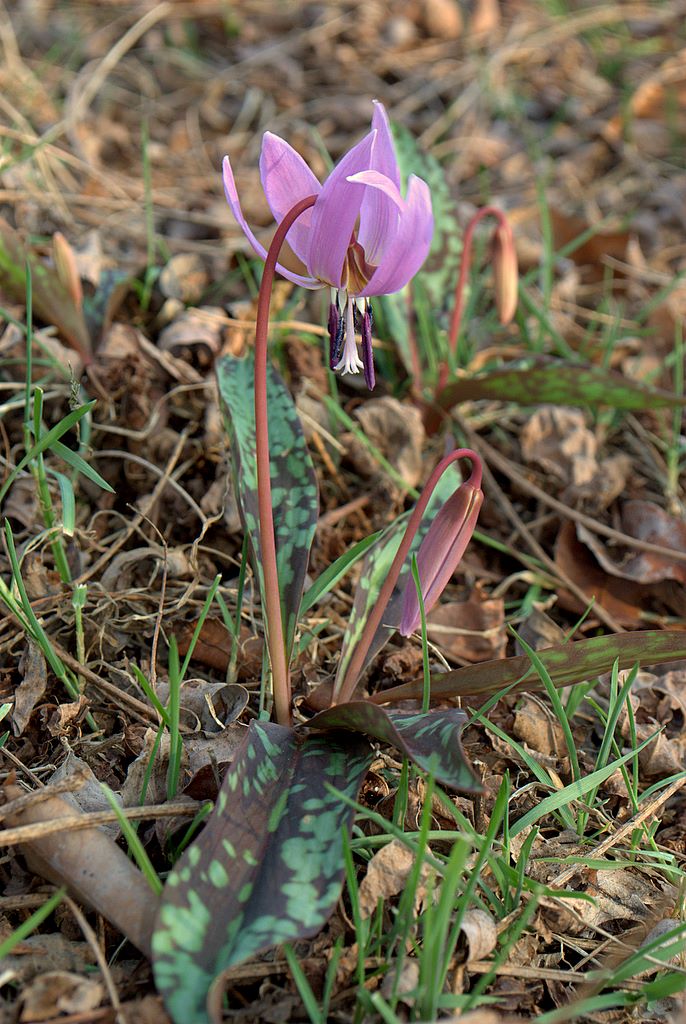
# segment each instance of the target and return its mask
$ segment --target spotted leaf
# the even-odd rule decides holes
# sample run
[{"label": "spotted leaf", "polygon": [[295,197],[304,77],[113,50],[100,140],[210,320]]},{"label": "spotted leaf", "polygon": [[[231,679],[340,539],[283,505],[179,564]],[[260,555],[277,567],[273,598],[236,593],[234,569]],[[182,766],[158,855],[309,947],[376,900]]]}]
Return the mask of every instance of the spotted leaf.
[{"label": "spotted leaf", "polygon": [[[343,641],[337,672],[337,685],[343,678],[354,648],[358,641],[400,544],[411,513],[409,512],[394,521],[370,548],[365,557]],[[390,600],[384,612],[383,621],[376,632],[366,656],[363,668],[367,666],[398,628],[401,622],[405,587],[411,573],[411,556],[418,551],[420,544],[439,509],[460,485],[461,478],[458,466],[449,466],[440,478],[434,490]]]},{"label": "spotted leaf", "polygon": [[349,734],[304,734],[270,723],[253,721],[226,777],[213,812],[199,838],[182,856],[167,880],[153,939],[153,961],[156,982],[175,1024],[208,1024],[207,996],[216,977],[227,968],[271,946],[318,933],[338,900],[344,872],[342,829],[352,827],[353,812],[329,787],[355,799],[373,756],[368,740]]},{"label": "spotted leaf", "polygon": [[[278,573],[284,621],[283,625],[288,659],[291,653],[310,551],[318,516],[318,495],[315,471],[306,445],[300,421],[292,399],[280,376],[270,365],[267,375],[267,395],[269,416],[270,463]],[[223,413],[231,444],[237,502],[249,537],[255,571],[264,597],[259,537],[253,384],[254,378],[254,360],[251,354],[243,360],[228,356],[217,362],[217,375]]]},{"label": "spotted leaf", "polygon": [[347,730],[367,735],[393,745],[422,769],[433,774],[440,783],[454,789],[470,792],[480,791],[481,787],[466,759],[460,740],[460,735],[467,720],[466,712],[456,708],[443,709],[427,713],[388,711],[365,701],[355,701],[335,706],[316,715],[305,725],[306,729]]}]

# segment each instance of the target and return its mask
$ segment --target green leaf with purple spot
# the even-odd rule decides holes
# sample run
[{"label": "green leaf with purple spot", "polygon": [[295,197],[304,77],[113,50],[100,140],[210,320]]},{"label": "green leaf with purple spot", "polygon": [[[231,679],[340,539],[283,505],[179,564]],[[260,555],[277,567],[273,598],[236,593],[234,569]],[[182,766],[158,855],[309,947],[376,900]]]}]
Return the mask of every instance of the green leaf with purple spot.
[{"label": "green leaf with purple spot", "polygon": [[302,728],[324,730],[347,730],[365,734],[393,746],[422,769],[432,774],[441,784],[460,791],[471,792],[481,791],[481,785],[469,766],[460,741],[460,736],[467,719],[465,711],[453,708],[437,710],[430,713],[389,711],[365,701],[354,701],[332,707],[316,715],[305,724]]},{"label": "green leaf with purple spot", "polygon": [[[682,631],[650,630],[607,635],[559,645],[536,652],[556,687],[579,684],[611,670],[616,660],[620,669],[629,668],[636,664],[647,666],[661,664],[686,658],[686,633]],[[546,689],[527,655],[479,663],[431,677],[431,698],[440,700],[473,695],[486,696],[512,686],[515,691],[533,691]],[[423,687],[421,680],[381,691],[372,697],[372,701],[382,703],[421,698]]]},{"label": "green leaf with purple spot", "polygon": [[351,829],[354,811],[331,790],[330,786],[354,801],[373,757],[369,741],[358,735],[309,733],[305,735],[272,723],[253,721],[229,769],[214,810],[198,839],[186,851],[167,878],[152,944],[155,981],[175,1024],[208,1024],[207,996],[217,976],[229,967],[273,945],[316,934],[322,928],[339,898],[344,872],[342,829]]},{"label": "green leaf with purple spot", "polygon": [[[297,410],[283,380],[270,365],[267,374],[271,482],[278,572],[287,655],[290,659],[311,546],[318,517],[318,490],[314,467],[307,448]],[[227,356],[218,361],[216,370],[223,414],[231,445],[236,497],[251,547],[254,567],[264,600],[262,565],[260,552],[255,449],[254,384],[254,359],[252,353],[243,359]]]},{"label": "green leaf with purple spot", "polygon": [[686,397],[658,389],[645,387],[616,372],[596,367],[583,367],[559,360],[545,359],[534,365],[502,367],[471,377],[464,377],[448,385],[438,396],[438,403],[442,408],[449,409],[460,403],[479,399],[498,400],[525,405],[547,404],[595,407],[605,405],[616,409],[633,410],[682,406],[686,405]]}]

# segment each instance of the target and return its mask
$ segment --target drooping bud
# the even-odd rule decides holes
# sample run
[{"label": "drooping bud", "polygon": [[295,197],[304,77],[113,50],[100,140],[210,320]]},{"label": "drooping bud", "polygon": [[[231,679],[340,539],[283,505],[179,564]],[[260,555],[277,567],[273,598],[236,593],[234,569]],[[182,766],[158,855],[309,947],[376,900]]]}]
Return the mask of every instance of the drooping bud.
[{"label": "drooping bud", "polygon": [[[483,499],[481,488],[481,465],[475,453],[470,453],[473,463],[472,473],[468,481],[461,485],[439,510],[419,548],[417,563],[425,611],[431,611],[459,564],[475,528]],[[407,637],[418,628],[421,620],[419,603],[414,580],[410,577],[405,590],[403,611],[399,632]]]},{"label": "drooping bud", "polygon": [[365,381],[369,390],[373,390],[375,386],[375,373],[372,343],[372,336],[373,316],[371,306],[368,302],[366,302],[361,324],[361,343],[363,364]]},{"label": "drooping bud", "polygon": [[518,295],[518,263],[512,228],[504,216],[499,221],[493,237],[493,268],[496,303],[499,317],[501,324],[506,325],[511,322],[516,312]]}]

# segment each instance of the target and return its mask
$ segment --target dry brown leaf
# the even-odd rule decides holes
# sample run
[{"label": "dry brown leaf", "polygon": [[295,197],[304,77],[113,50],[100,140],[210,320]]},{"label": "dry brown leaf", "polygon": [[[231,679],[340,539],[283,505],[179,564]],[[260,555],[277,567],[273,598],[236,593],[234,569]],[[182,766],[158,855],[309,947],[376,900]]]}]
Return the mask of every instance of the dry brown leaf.
[{"label": "dry brown leaf", "polygon": [[517,705],[513,726],[513,733],[517,738],[522,740],[532,749],[546,756],[559,757],[565,753],[565,743],[563,730],[560,724],[543,704],[530,695],[524,695]]},{"label": "dry brown leaf", "polygon": [[[360,884],[359,894],[360,912],[363,918],[368,918],[376,909],[379,899],[386,900],[396,895],[403,890],[415,861],[415,855],[399,840],[394,839],[374,854],[367,867],[366,873]],[[416,901],[423,902],[426,888],[421,884],[417,886]],[[422,865],[421,878],[425,880],[430,870],[427,866]]]},{"label": "dry brown leaf", "polygon": [[[76,813],[83,812],[87,813],[110,810],[110,805],[103,791],[101,783],[95,775],[89,765],[70,750],[65,759],[50,778],[50,784],[62,783],[72,779],[75,785],[73,791],[61,793],[61,797],[66,803],[71,805]],[[119,836],[121,831],[118,823],[114,822],[99,827],[115,841]],[[116,799],[121,803],[120,798],[115,794]]]},{"label": "dry brown leaf", "polygon": [[439,647],[447,656],[472,662],[486,661],[504,656],[507,642],[503,598],[491,598],[480,587],[475,587],[467,601],[440,604],[430,612],[427,618],[427,632],[429,639]]},{"label": "dry brown leaf", "polygon": [[22,677],[22,682],[17,686],[14,696],[14,704],[11,716],[13,735],[20,736],[23,732],[36,705],[44,695],[47,684],[47,669],[45,659],[39,647],[29,638],[18,665],[19,672]]},{"label": "dry brown leaf", "polygon": [[[602,567],[611,575],[645,584],[668,580],[675,580],[683,584],[686,580],[686,564],[651,552],[628,549],[623,552],[621,560],[615,555],[616,547],[612,548],[601,540],[598,535],[579,524],[577,528],[577,536],[591,550]],[[623,503],[621,510],[621,530],[633,538],[686,553],[686,523],[668,514],[654,502],[634,500]]]},{"label": "dry brown leaf", "polygon": [[[576,265],[580,267],[586,280],[591,281],[602,281],[606,273],[605,257],[610,256],[620,261],[625,261],[630,234],[627,230],[611,232],[604,230],[596,233],[571,253],[571,257]],[[565,214],[558,209],[550,208],[555,249],[560,249],[572,242],[587,231],[591,225],[583,218]]]},{"label": "dry brown leaf", "polygon": [[463,29],[463,21],[460,8],[456,0],[422,0],[422,19],[427,33],[440,39],[457,39],[461,36]]},{"label": "dry brown leaf", "polygon": [[532,414],[522,429],[521,438],[522,453],[526,461],[538,464],[554,478],[567,486],[565,493],[568,498],[583,498],[591,501],[597,509],[605,508],[624,490],[631,463],[629,457],[622,453],[599,460],[597,437],[587,426],[584,413],[574,408],[544,406]]},{"label": "dry brown leaf", "polygon": [[[25,843],[20,849],[34,873],[59,885],[65,885],[75,897],[95,909],[111,922],[149,958],[152,929],[159,902],[141,873],[115,843],[96,827],[70,831],[61,832]],[[8,828],[73,816],[74,809],[60,797],[49,797],[7,818]],[[24,795],[24,791],[15,784],[5,784],[4,793],[8,801]]]},{"label": "dry brown leaf", "polygon": [[460,930],[466,945],[467,960],[477,961],[486,958],[495,948],[498,941],[498,932],[496,923],[491,914],[479,908],[473,908],[466,912],[462,921]]},{"label": "dry brown leaf", "polygon": [[63,1013],[83,1015],[99,1006],[104,996],[104,985],[99,981],[63,971],[44,972],[32,981],[22,992],[21,997],[22,1008],[19,1020],[28,1023],[47,1021]]},{"label": "dry brown leaf", "polygon": [[162,351],[170,353],[176,357],[194,361],[201,368],[209,367],[219,354],[222,344],[224,310],[212,307],[202,307],[198,309],[190,308],[185,310],[160,332],[157,344]]},{"label": "dry brown leaf", "polygon": [[200,256],[196,253],[180,253],[172,257],[160,273],[159,282],[160,290],[165,297],[181,300],[184,304],[195,305],[200,301],[209,281],[208,273]]},{"label": "dry brown leaf", "polygon": [[[635,627],[645,624],[642,612],[646,597],[645,588],[639,584],[620,580],[607,574],[597,563],[586,547],[578,540],[574,523],[566,521],[559,531],[555,546],[555,563],[566,576],[578,585],[589,598],[594,598],[622,626]],[[586,610],[575,597],[564,590],[559,591],[560,604],[578,614]]]},{"label": "dry brown leaf", "polygon": [[[223,621],[217,618],[207,617],[203,624],[198,641],[193,652],[192,661],[223,672],[227,669],[231,650],[232,638]],[[242,626],[240,636],[237,669],[238,678],[253,679],[261,675],[264,640],[250,632],[246,627]],[[196,625],[195,623],[185,623],[179,631],[178,640],[179,653],[183,656],[187,653]]]}]

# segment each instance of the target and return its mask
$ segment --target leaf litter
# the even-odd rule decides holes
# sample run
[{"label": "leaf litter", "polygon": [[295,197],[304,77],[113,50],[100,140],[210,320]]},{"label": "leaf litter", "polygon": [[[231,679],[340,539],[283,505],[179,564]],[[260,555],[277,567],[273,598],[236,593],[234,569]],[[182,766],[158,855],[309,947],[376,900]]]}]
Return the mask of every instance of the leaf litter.
[{"label": "leaf litter", "polygon": [[[681,5],[575,7],[560,17],[540,5],[427,3],[302,4],[296,13],[248,0],[226,16],[225,4],[129,5],[117,15],[106,5],[58,5],[18,3],[3,20],[2,201],[0,243],[3,475],[22,457],[22,396],[26,376],[25,263],[31,266],[35,317],[33,381],[42,381],[46,430],[85,397],[99,399],[93,416],[64,440],[97,468],[116,494],[75,475],[76,529],[65,541],[71,578],[87,587],[79,647],[70,590],[58,576],[31,478],[16,479],[3,506],[20,550],[27,592],[47,636],[83,666],[80,692],[69,696],[15,614],[0,622],[2,700],[12,705],[2,749],[7,800],[47,796],[6,819],[7,830],[97,812],[101,781],[123,796],[125,808],[165,803],[170,744],[133,668],[142,670],[163,707],[169,703],[168,639],[175,635],[184,658],[213,577],[222,572],[221,595],[240,626],[236,644],[214,608],[204,623],[180,703],[185,815],[143,823],[138,832],[158,871],[168,871],[193,816],[216,795],[256,712],[263,647],[261,615],[249,571],[238,608],[242,531],[231,497],[213,373],[217,359],[250,345],[252,269],[220,192],[216,167],[227,150],[241,175],[246,216],[267,240],[270,217],[252,170],[263,130],[283,132],[319,175],[364,129],[375,96],[442,166],[451,246],[431,258],[435,277],[425,279],[438,330],[446,330],[464,220],[451,220],[450,198],[473,210],[487,192],[508,210],[530,299],[517,328],[501,328],[488,313],[489,267],[472,279],[471,317],[457,378],[439,404],[453,408],[527,480],[558,502],[553,508],[513,481],[507,490],[521,519],[561,572],[533,562],[492,500],[481,517],[485,541],[472,550],[428,624],[436,699],[446,704],[516,683],[531,664],[505,630],[522,624],[541,601],[563,635],[594,645],[600,619],[563,586],[569,577],[628,630],[662,630],[662,648],[649,638],[590,657],[555,640],[547,664],[555,684],[593,681],[621,658],[617,684],[605,676],[591,693],[603,709],[640,656],[642,667],[616,725],[614,758],[661,731],[635,758],[643,789],[683,772],[684,554],[680,351],[674,340],[683,320],[683,29]],[[462,1014],[461,1020],[539,1016],[585,992],[578,977],[591,966],[621,963],[659,928],[679,921],[676,883],[686,827],[683,790],[636,805],[632,776],[619,769],[604,782],[584,841],[553,811],[540,821],[527,855],[526,878],[550,886],[573,866],[564,900],[550,893],[504,960],[491,962],[493,912],[468,908],[451,968],[453,994],[467,995],[490,969],[485,992],[498,1006]],[[283,323],[275,349],[285,379],[314,421],[310,448],[325,514],[340,515],[329,527],[320,517],[307,583],[370,530],[393,524],[441,454],[442,436],[425,433],[413,394],[411,337],[378,337],[384,371],[380,395],[341,386],[337,401],[395,471],[331,418],[322,356],[302,326],[322,323],[316,301],[286,286],[275,304]],[[98,829],[72,827],[7,847],[0,904],[4,939],[26,915],[2,901],[44,894],[46,879],[82,899],[108,953],[129,938],[115,973],[124,1019],[163,1021],[146,957],[156,901],[131,860]],[[487,713],[499,736],[477,721],[464,732],[465,749],[485,781],[483,797],[453,796],[450,806],[485,831],[505,772],[514,781],[509,813],[512,822],[573,780],[569,749],[547,695],[514,692]],[[64,909],[2,960],[3,1009],[28,1021],[91,1012],[116,1017],[82,935]],[[336,651],[364,570],[359,562],[297,626],[302,694],[332,680]],[[304,1019],[295,982],[267,956],[260,988],[239,968],[230,988],[246,1019]],[[421,696],[419,643],[395,638],[364,678],[367,692]],[[400,859],[367,898],[393,915],[417,856],[392,838],[368,862],[354,856],[362,887],[385,856]],[[357,942],[348,893],[319,939],[300,940],[297,952],[321,978],[338,937],[348,953]],[[401,765],[381,749],[383,766],[358,797],[364,810],[393,818]],[[604,734],[586,710],[571,723],[583,773],[594,772]],[[397,1013],[418,1021],[416,960],[409,956]],[[11,975],[41,942],[75,952],[35,964],[32,979]],[[350,972],[332,994],[334,1019],[353,1020]],[[366,985],[391,1000],[393,973],[370,967]],[[79,46],[69,63],[48,54],[46,39],[69,48],[76,19]],[[432,805],[433,824],[453,829],[449,808]],[[511,866],[533,832],[526,829],[511,839]],[[417,825],[425,796],[413,781],[410,794]],[[72,807],[60,790],[88,776]],[[608,538],[574,516],[579,513],[616,532]],[[492,864],[481,871],[485,887],[502,884]],[[628,1004],[613,1011],[615,1021],[638,1019]],[[676,998],[664,997],[660,1008],[677,1019]],[[69,473],[57,454],[49,457],[50,470]],[[629,828],[600,854],[603,837]],[[0,570],[6,582],[12,570],[4,550]]]}]

